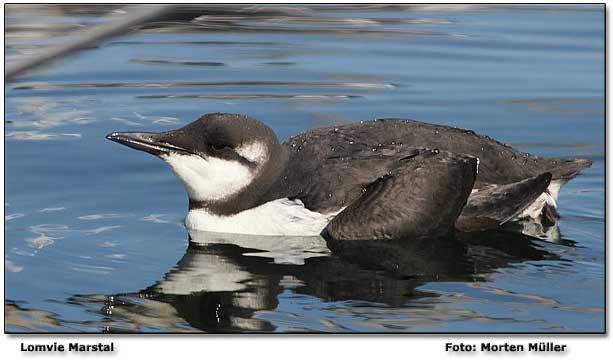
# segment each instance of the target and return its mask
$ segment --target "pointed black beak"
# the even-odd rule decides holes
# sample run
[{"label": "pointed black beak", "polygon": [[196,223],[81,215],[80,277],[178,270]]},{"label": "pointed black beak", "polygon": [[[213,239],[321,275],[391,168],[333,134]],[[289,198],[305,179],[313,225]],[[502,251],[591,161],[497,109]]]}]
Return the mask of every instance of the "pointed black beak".
[{"label": "pointed black beak", "polygon": [[185,149],[170,143],[166,140],[166,133],[131,132],[114,132],[107,135],[106,139],[122,144],[134,149],[147,152],[154,155],[158,156],[172,153],[170,152],[183,153],[192,153]]}]

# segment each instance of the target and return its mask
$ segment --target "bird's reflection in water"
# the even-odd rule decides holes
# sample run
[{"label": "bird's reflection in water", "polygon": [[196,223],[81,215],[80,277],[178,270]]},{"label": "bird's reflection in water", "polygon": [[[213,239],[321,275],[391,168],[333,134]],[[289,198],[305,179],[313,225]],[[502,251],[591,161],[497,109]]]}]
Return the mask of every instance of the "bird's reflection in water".
[{"label": "bird's reflection in water", "polygon": [[[498,231],[485,233],[459,234],[447,239],[408,240],[389,242],[348,242],[333,246],[334,253],[330,252],[325,241],[319,237],[299,238],[263,237],[190,232],[190,245],[178,264],[156,283],[139,292],[107,297],[103,310],[111,321],[115,318],[124,318],[123,322],[108,323],[118,325],[123,324],[136,331],[184,331],[185,327],[208,332],[275,331],[275,325],[257,317],[258,312],[275,310],[279,304],[279,296],[289,287],[295,293],[317,297],[324,302],[349,300],[383,304],[387,307],[402,307],[423,297],[436,297],[438,294],[419,291],[417,287],[428,282],[449,281],[472,282],[484,280],[488,273],[518,263],[533,260],[558,260],[560,256],[545,249],[544,243],[521,234]],[[111,326],[107,331],[126,331],[123,327],[115,328]],[[571,247],[573,241],[557,241]],[[161,322],[155,317],[166,317],[168,322]]]}]

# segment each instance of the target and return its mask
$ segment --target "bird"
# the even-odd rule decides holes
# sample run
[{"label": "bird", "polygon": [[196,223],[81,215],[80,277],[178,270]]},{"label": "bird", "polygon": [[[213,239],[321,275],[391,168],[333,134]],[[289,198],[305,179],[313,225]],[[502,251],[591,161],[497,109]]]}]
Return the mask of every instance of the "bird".
[{"label": "bird", "polygon": [[293,136],[281,143],[272,129],[263,122],[243,114],[209,113],[178,129],[162,132],[114,132],[107,135],[107,139],[156,156],[168,164],[187,191],[190,205],[184,222],[188,229],[222,233],[270,236],[320,236],[334,242],[444,237],[454,232],[474,232],[499,228],[509,222],[520,219],[554,224],[560,216],[556,208],[560,187],[591,165],[591,160],[541,157],[521,152],[488,136],[480,135],[470,130],[400,118],[385,118],[312,129]]}]

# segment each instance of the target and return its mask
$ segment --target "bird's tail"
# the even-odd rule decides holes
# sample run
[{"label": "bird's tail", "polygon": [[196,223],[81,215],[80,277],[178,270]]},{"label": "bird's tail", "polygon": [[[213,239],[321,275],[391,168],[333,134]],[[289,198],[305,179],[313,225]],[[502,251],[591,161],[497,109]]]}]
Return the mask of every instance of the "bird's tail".
[{"label": "bird's tail", "polygon": [[551,173],[543,173],[543,174],[514,183],[502,185],[491,184],[478,190],[474,190],[469,197],[467,203],[463,209],[461,214],[455,224],[457,229],[464,231],[473,231],[497,228],[503,224],[514,219],[524,211],[544,194],[550,184],[552,177]]},{"label": "bird's tail", "polygon": [[539,222],[547,226],[551,226],[556,224],[560,217],[557,208],[557,200],[560,189],[563,185],[576,176],[583,170],[591,166],[592,161],[588,159],[552,159],[558,166],[551,170],[552,179],[547,189],[516,218],[521,219],[526,219]]},{"label": "bird's tail", "polygon": [[550,171],[553,180],[559,180],[563,182],[562,184],[573,178],[583,170],[591,166],[592,165],[592,161],[588,159],[553,159],[552,162],[555,162],[556,166],[552,169]]}]

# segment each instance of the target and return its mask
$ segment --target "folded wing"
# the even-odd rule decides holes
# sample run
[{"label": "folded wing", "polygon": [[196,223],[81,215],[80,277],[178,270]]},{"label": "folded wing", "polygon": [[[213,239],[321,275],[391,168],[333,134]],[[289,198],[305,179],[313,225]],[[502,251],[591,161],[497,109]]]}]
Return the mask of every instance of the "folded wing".
[{"label": "folded wing", "polygon": [[384,240],[404,238],[433,237],[445,235],[452,231],[456,220],[470,195],[477,171],[477,162],[475,158],[435,150],[421,149],[412,155],[398,160],[390,172],[382,176],[363,189],[363,194],[333,219],[322,233],[328,241],[328,245],[333,248],[345,240]]}]

